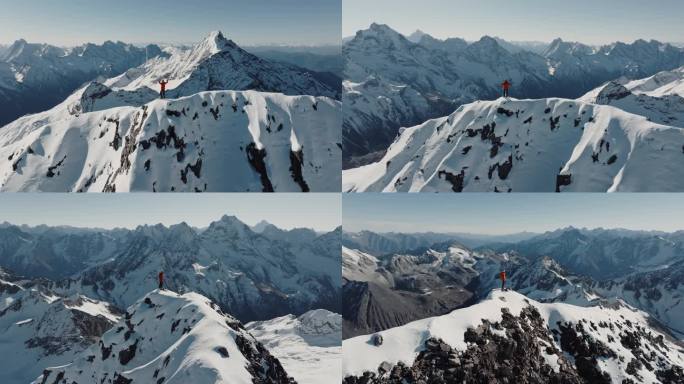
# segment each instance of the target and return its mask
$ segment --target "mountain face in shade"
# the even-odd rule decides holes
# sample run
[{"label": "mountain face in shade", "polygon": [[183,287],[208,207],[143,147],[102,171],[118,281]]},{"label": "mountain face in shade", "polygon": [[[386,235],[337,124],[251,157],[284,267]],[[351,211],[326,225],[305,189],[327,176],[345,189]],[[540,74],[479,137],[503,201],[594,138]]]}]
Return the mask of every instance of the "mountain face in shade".
[{"label": "mountain face in shade", "polygon": [[0,112],[0,127],[25,114],[34,113],[48,109],[59,103],[82,84],[100,76],[108,77],[115,76],[131,68],[143,64],[147,59],[167,55],[157,46],[138,47],[128,44],[108,41],[101,45],[87,44],[78,47],[65,49],[45,44],[35,44],[21,39],[0,52],[0,102],[4,105]]}]

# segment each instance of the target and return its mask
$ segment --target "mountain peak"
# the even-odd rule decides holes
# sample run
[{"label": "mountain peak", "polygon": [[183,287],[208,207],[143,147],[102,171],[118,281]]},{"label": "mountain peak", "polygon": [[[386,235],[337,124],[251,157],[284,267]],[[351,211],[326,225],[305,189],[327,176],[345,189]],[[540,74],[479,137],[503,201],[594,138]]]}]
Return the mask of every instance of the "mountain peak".
[{"label": "mountain peak", "polygon": [[415,43],[419,43],[424,37],[433,37],[419,29],[418,29],[408,36],[407,37],[408,40]]},{"label": "mountain peak", "polygon": [[258,223],[251,227],[253,231],[257,233],[261,233],[268,228],[274,225],[265,220],[262,220],[258,222]]},{"label": "mountain peak", "polygon": [[204,50],[208,51],[208,53],[213,54],[221,52],[229,48],[236,47],[236,44],[231,40],[227,39],[224,35],[220,30],[216,30],[209,33],[207,37],[199,44],[199,47]]}]

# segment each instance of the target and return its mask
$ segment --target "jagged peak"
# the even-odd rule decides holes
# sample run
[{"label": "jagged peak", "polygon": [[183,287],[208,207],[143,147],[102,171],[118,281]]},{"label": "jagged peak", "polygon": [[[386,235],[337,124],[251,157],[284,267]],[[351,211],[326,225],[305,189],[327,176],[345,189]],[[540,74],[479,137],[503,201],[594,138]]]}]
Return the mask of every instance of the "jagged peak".
[{"label": "jagged peak", "polygon": [[223,32],[219,30],[216,30],[209,33],[205,39],[198,45],[201,47],[207,49],[213,54],[221,52],[227,49],[236,47],[236,45],[233,41],[228,39],[224,36]]}]

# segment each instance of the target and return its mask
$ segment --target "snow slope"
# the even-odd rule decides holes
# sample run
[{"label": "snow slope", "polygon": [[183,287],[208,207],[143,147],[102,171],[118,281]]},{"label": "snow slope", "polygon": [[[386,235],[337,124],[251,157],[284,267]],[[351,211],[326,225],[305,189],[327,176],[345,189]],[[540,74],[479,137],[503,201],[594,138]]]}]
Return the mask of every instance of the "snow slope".
[{"label": "snow slope", "polygon": [[631,81],[624,77],[601,86],[587,93],[577,100],[592,103],[614,106],[628,112],[646,117],[651,121],[662,124],[680,127],[684,127],[684,78],[684,66],[674,71],[665,71],[645,79]]},{"label": "snow slope", "polygon": [[3,357],[0,372],[0,383],[27,383],[39,375],[43,367],[68,363],[79,353],[96,341],[103,333],[119,320],[120,312],[107,303],[94,300],[81,295],[73,295],[69,297],[62,297],[35,282],[27,280],[16,280],[3,273],[0,279],[0,353]]},{"label": "snow slope", "polygon": [[684,157],[684,129],[652,123],[644,117],[630,114],[616,108],[563,99],[517,100],[498,99],[493,101],[481,101],[465,105],[449,116],[428,121],[421,125],[403,130],[380,161],[361,167],[343,171],[343,192],[385,191],[418,192],[475,191],[524,192],[583,191],[587,192],[684,191],[683,169],[678,165]]},{"label": "snow slope", "polygon": [[80,354],[71,364],[48,368],[34,383],[57,382],[81,382],[144,383],[182,383],[215,384],[295,383],[287,375],[278,361],[251,336],[237,320],[223,313],[207,298],[195,293],[180,295],[170,291],[155,290],[138,301],[127,310],[125,318],[104,334],[99,342]]},{"label": "snow slope", "polygon": [[205,92],[174,100],[155,100],[152,91],[116,91],[101,84],[90,84],[50,111],[22,118],[0,129],[0,191],[98,191],[115,192],[138,191],[279,191],[335,191],[340,189],[340,103],[332,99],[308,96],[290,96],[252,91],[221,91]]},{"label": "snow slope", "polygon": [[[620,383],[624,379],[645,383],[661,383],[668,372],[683,378],[684,352],[673,340],[653,326],[647,315],[624,305],[585,307],[556,303],[544,304],[533,301],[518,293],[494,290],[488,299],[470,307],[454,311],[447,315],[420,320],[381,332],[382,344],[376,347],[369,336],[360,336],[343,341],[344,356],[343,373],[349,383],[359,382],[352,379],[373,371],[371,383],[389,383],[389,372],[400,377],[409,375],[406,369],[429,375],[441,370],[447,375],[454,375],[474,367],[459,366],[459,359],[454,363],[430,356],[432,351],[425,351],[435,346],[449,356],[460,354],[464,358],[474,355],[472,363],[476,368],[493,356],[496,365],[505,364],[508,357],[496,358],[503,355],[486,355],[481,346],[488,344],[487,339],[496,343],[490,349],[501,349],[500,353],[513,359],[532,360],[539,370],[526,373],[523,366],[517,366],[517,376],[545,373],[547,381],[551,376],[563,376],[576,379],[562,382],[581,382],[577,376],[587,379],[594,377],[593,382],[609,382]],[[515,373],[501,369],[495,377],[515,377]],[[430,360],[439,364],[426,371],[422,363],[430,364]],[[483,366],[477,375],[484,375],[492,368]],[[519,353],[520,348],[527,350]],[[405,365],[397,367],[400,362]]]},{"label": "snow slope", "polygon": [[339,381],[341,374],[342,348],[342,320],[341,315],[322,309],[307,312],[299,316],[289,315],[265,321],[253,322],[246,324],[246,329],[272,353],[275,357],[279,359],[286,371],[300,384],[334,383]]},{"label": "snow slope", "polygon": [[647,78],[628,81],[624,84],[625,87],[636,94],[642,94],[654,97],[662,97],[670,95],[678,95],[684,97],[684,67],[681,67],[674,70],[668,71],[663,71]]}]

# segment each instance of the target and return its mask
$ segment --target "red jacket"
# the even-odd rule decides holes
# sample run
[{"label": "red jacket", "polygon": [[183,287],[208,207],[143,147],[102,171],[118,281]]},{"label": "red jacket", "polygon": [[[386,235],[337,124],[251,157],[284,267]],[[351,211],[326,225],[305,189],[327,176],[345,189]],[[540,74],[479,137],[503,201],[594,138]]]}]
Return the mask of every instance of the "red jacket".
[{"label": "red jacket", "polygon": [[161,90],[164,91],[165,91],[166,86],[168,82],[169,81],[160,81],[159,83],[161,87]]},{"label": "red jacket", "polygon": [[506,273],[507,272],[504,271],[500,272],[499,278],[503,281],[507,280],[506,279]]},{"label": "red jacket", "polygon": [[501,84],[501,85],[504,90],[509,90],[509,89],[511,85],[511,83],[507,80],[505,81]]},{"label": "red jacket", "polygon": [[162,283],[164,279],[164,273],[162,272],[160,272],[158,276],[159,282]]}]

